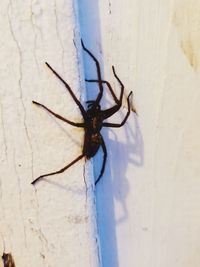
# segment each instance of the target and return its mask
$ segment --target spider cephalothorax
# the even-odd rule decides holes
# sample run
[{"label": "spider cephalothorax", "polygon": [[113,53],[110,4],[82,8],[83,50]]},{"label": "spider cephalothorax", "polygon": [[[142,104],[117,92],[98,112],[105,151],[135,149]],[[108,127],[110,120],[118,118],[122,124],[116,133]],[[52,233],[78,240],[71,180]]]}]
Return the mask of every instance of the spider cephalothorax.
[{"label": "spider cephalothorax", "polygon": [[96,112],[94,111],[98,112],[102,109],[101,108],[100,104],[96,104],[95,100],[88,100],[90,101],[86,101],[87,107],[87,112]]},{"label": "spider cephalothorax", "polygon": [[[99,92],[97,96],[96,100],[90,100],[86,102],[87,106],[87,110],[85,110],[81,103],[76,97],[73,92],[71,88],[53,68],[47,63],[46,64],[49,69],[56,75],[59,80],[63,83],[73,99],[78,106],[83,117],[83,122],[79,123],[73,122],[57,114],[42,104],[35,101],[33,103],[45,109],[57,118],[73,126],[83,128],[85,132],[84,139],[82,154],[80,155],[70,163],[63,168],[57,171],[45,174],[40,176],[31,183],[34,184],[42,178],[48,176],[55,175],[63,172],[78,161],[84,157],[89,159],[95,155],[101,146],[104,154],[102,167],[99,175],[94,184],[97,184],[104,172],[107,156],[107,152],[104,140],[100,132],[103,127],[113,127],[117,128],[124,125],[130,113],[130,99],[132,92],[129,93],[127,100],[128,110],[124,118],[121,123],[114,123],[104,122],[104,120],[110,117],[114,114],[121,108],[124,91],[124,86],[123,84],[116,74],[114,67],[112,66],[114,76],[117,80],[121,86],[121,90],[119,100],[113,90],[109,82],[102,80],[100,66],[98,61],[90,51],[86,48],[82,41],[82,46],[84,51],[93,59],[96,65],[97,73],[97,78],[92,80],[85,79],[86,82],[97,83],[99,87]],[[103,85],[107,86],[116,104],[112,107],[104,110],[101,109],[100,102],[102,98],[103,94]],[[136,113],[134,109],[132,110]]]}]

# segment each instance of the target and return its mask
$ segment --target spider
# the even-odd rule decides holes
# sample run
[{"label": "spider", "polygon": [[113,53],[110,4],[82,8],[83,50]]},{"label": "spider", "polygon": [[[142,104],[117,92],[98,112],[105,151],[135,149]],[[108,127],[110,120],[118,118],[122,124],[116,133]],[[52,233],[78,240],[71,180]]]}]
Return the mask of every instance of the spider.
[{"label": "spider", "polygon": [[[82,40],[81,39],[82,48],[92,59],[96,63],[97,79],[85,79],[86,82],[93,83],[98,83],[99,91],[96,100],[92,100],[86,101],[87,107],[86,111],[85,109],[77,98],[68,84],[47,62],[45,62],[47,66],[64,85],[79,108],[81,113],[83,117],[83,122],[78,123],[69,120],[59,115],[51,110],[47,107],[35,101],[31,101],[35,104],[43,108],[57,118],[71,125],[76,127],[80,127],[84,129],[84,142],[82,152],[82,154],[80,155],[71,162],[61,169],[57,171],[45,174],[40,176],[32,182],[33,185],[41,179],[47,176],[50,176],[62,173],[74,164],[83,158],[89,159],[95,156],[95,155],[101,146],[104,154],[103,161],[100,173],[96,181],[95,180],[95,185],[98,183],[104,172],[107,158],[107,151],[105,143],[103,138],[100,132],[103,127],[112,127],[117,128],[123,126],[127,120],[131,110],[130,103],[130,98],[132,94],[132,90],[128,95],[127,100],[128,109],[126,115],[121,123],[114,123],[104,122],[104,120],[110,117],[118,111],[122,105],[122,101],[124,92],[124,85],[116,74],[114,66],[112,66],[112,70],[114,75],[118,82],[121,87],[120,97],[118,99],[113,90],[109,82],[102,80],[101,73],[100,65],[98,61],[94,55],[86,48]],[[103,94],[103,85],[107,86],[116,104],[113,107],[103,110],[101,108],[100,102],[102,98]],[[135,109],[132,110],[136,113]]]}]

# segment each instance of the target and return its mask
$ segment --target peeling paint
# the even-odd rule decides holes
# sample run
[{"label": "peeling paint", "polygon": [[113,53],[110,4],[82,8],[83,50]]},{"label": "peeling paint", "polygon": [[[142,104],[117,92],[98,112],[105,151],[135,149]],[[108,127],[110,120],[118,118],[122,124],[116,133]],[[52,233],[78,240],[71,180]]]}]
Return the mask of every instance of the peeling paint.
[{"label": "peeling paint", "polygon": [[70,215],[72,216],[68,216],[67,219],[68,223],[73,224],[83,224],[88,222],[88,216],[74,215]]}]

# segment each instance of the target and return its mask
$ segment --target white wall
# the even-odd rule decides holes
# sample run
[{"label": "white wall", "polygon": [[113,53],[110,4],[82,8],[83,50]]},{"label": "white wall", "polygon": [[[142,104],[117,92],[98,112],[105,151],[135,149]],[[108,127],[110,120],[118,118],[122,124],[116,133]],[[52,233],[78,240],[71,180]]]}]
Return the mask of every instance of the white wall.
[{"label": "white wall", "polygon": [[81,62],[79,28],[73,1],[61,1],[0,1],[0,27],[1,31],[0,50],[0,121],[1,125],[0,136],[1,153],[0,158],[0,250],[0,254],[11,253],[15,261],[16,266],[78,266],[98,266],[98,256],[93,204],[94,200],[93,190],[91,184],[90,166],[86,167],[83,159],[65,173],[45,179],[32,186],[31,182],[40,175],[61,169],[80,154],[83,136],[83,131],[66,124],[49,115],[46,111],[32,104],[32,100],[42,103],[61,115],[71,120],[81,121],[81,116],[79,110],[64,86],[45,65],[45,60],[58,71],[69,83],[78,98],[84,99],[84,88]]},{"label": "white wall", "polygon": [[[0,249],[13,255],[17,266],[52,266],[98,266],[101,257],[102,267],[185,267],[189,266],[198,267],[200,262],[199,249],[200,216],[199,212],[200,194],[200,134],[199,33],[199,14],[200,6],[197,0],[154,0],[76,1],[65,0],[45,1],[2,1],[1,6],[0,27],[2,35],[0,42],[0,143],[1,147],[0,162],[0,228],[1,234]],[[99,249],[96,231],[93,186],[92,162],[94,167],[94,178],[97,178],[102,160],[102,152],[92,161],[85,164],[84,159],[72,167],[63,174],[45,179],[34,187],[30,185],[31,181],[41,174],[59,169],[79,155],[83,138],[83,131],[78,130],[55,119],[43,110],[31,104],[33,99],[45,104],[56,112],[72,120],[78,121],[81,117],[80,112],[63,86],[45,66],[44,62],[48,61],[69,83],[82,102],[86,100],[82,73],[88,78],[95,78],[95,68],[89,57],[83,52],[84,71],[82,67],[80,35],[88,47],[100,61],[104,78],[111,82],[115,92],[119,96],[120,88],[112,73],[111,66],[114,65],[117,73],[125,85],[125,96],[133,89],[134,94],[133,103],[137,110],[138,117],[132,112],[127,123],[122,129],[103,129],[102,133],[107,144],[108,158],[105,173],[96,188],[98,230],[100,242]],[[102,107],[112,106],[114,102],[105,87]],[[120,122],[127,110],[125,97],[122,109],[110,122]],[[87,84],[87,99],[94,98],[98,88]]]},{"label": "white wall", "polygon": [[[200,113],[199,54],[199,1],[151,1],[144,0],[140,1],[99,1],[99,9],[101,25],[101,38],[105,78],[115,83],[111,70],[111,64],[115,65],[117,72],[126,86],[126,93],[134,90],[134,103],[140,116],[131,115],[128,124],[120,130],[115,129],[105,132],[109,153],[109,163],[103,180],[97,191],[98,201],[98,213],[103,262],[104,267],[158,266],[167,267],[200,266],[200,257],[198,252],[199,246],[200,218],[199,214],[200,192]],[[116,83],[115,90],[119,93],[119,88]]]}]

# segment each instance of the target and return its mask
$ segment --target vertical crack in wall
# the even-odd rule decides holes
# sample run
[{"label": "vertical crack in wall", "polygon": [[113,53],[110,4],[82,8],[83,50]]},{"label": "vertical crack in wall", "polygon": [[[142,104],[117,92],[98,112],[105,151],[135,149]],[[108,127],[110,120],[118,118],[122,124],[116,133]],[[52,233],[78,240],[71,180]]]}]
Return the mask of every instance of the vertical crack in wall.
[{"label": "vertical crack in wall", "polygon": [[34,59],[37,67],[38,73],[39,71],[39,65],[37,60],[36,51],[37,39],[37,35],[35,30],[34,17],[34,13],[32,9],[33,4],[33,0],[32,0],[30,5],[31,15],[31,22],[34,36],[34,40],[33,44],[34,44],[33,53]]},{"label": "vertical crack in wall", "polygon": [[18,173],[16,165],[17,165],[16,161],[15,152],[15,148],[14,151],[13,155],[14,159],[13,160],[14,164],[14,168],[15,172],[18,182],[18,187],[19,191],[18,189],[19,195],[19,206],[21,217],[21,219],[23,227],[24,237],[24,242],[27,249],[27,240],[26,229],[24,221],[25,221],[24,218],[22,210],[23,210],[22,201],[22,191],[21,186],[20,177]]},{"label": "vertical crack in wall", "polygon": [[8,10],[7,10],[9,22],[10,31],[14,41],[18,50],[19,56],[19,78],[18,83],[20,91],[20,97],[24,113],[24,120],[23,118],[24,127],[28,142],[31,153],[31,171],[32,181],[33,179],[33,151],[31,142],[28,131],[26,123],[26,110],[23,98],[22,80],[22,53],[20,48],[20,44],[18,42],[13,30],[11,17],[12,1],[10,0],[10,5],[8,5]]},{"label": "vertical crack in wall", "polygon": [[86,178],[86,173],[85,169],[86,165],[86,160],[85,163],[83,167],[83,173],[85,188],[85,197],[86,195],[85,204],[85,210],[87,214],[87,199],[88,195],[87,197],[88,191],[87,193],[88,190]]},{"label": "vertical crack in wall", "polygon": [[[22,80],[22,75],[21,56],[21,52],[20,47],[16,39],[12,26],[11,17],[10,18],[11,6],[12,4],[10,0],[10,4],[8,7],[7,11],[9,22],[10,31],[14,41],[15,42],[18,49],[19,55],[19,78],[18,83],[20,91],[20,96],[24,112],[24,126],[28,140],[28,142],[32,153],[32,148],[30,142],[26,125],[26,119],[25,112],[26,114],[25,108],[22,97],[22,88],[21,84]],[[22,206],[21,191],[21,187],[20,178],[17,172],[16,166],[15,153],[15,149],[14,151],[14,168],[17,178],[18,182],[19,194],[20,211],[21,215],[21,219],[23,226],[24,236],[25,242],[25,246],[27,246],[26,233],[26,231],[24,221],[24,217],[22,211]]]},{"label": "vertical crack in wall", "polygon": [[56,32],[58,39],[59,40],[62,51],[61,55],[62,54],[61,58],[62,56],[62,66],[64,70],[64,47],[62,41],[62,39],[59,32],[58,23],[57,9],[56,0],[54,0],[54,10],[56,26]]},{"label": "vertical crack in wall", "polygon": [[2,129],[3,139],[5,154],[7,162],[8,160],[8,156],[7,147],[7,143],[5,131],[4,120],[3,113],[3,109],[2,104],[0,101],[1,115],[1,121]]},{"label": "vertical crack in wall", "polygon": [[[81,47],[80,45],[80,41],[81,40],[77,41],[78,37],[80,40],[80,34],[81,36],[80,30],[77,26],[73,31],[73,36],[74,34],[73,40],[74,46],[76,50],[76,60],[78,68],[78,72],[79,82],[81,86],[83,84],[81,87],[81,88],[85,88],[83,81],[84,72],[83,71],[83,63],[81,60],[81,55],[80,51]],[[88,188],[86,178],[86,159],[84,165],[83,169],[83,173],[85,188],[85,193],[86,197],[85,204],[85,211],[87,214],[87,206],[88,192]],[[73,3],[73,11],[75,15],[76,22],[78,23],[78,8],[76,3],[74,1]],[[84,99],[83,100],[85,101],[85,96],[86,92],[85,90],[84,93],[84,97],[82,97],[83,95],[80,91],[80,99],[81,99],[84,98]],[[78,44],[79,42],[79,46]],[[84,101],[80,101],[82,102]]]},{"label": "vertical crack in wall", "polygon": [[[48,242],[45,236],[42,231],[40,220],[39,213],[39,203],[37,195],[37,190],[35,186],[34,187],[35,195],[37,208],[36,209],[37,222],[38,226],[38,230],[35,231],[39,234],[38,235],[40,240],[44,247],[48,248],[47,246]],[[43,261],[44,267],[45,265],[45,257],[42,256]],[[44,255],[44,253],[39,252],[42,254],[40,255]]]},{"label": "vertical crack in wall", "polygon": [[[96,209],[95,200],[95,188],[93,188],[92,183],[92,179],[94,179],[93,173],[91,170],[91,166],[89,171],[87,173],[88,168],[85,160],[84,171],[84,179],[86,194],[86,204],[85,211],[87,215],[88,213],[91,220],[92,228],[93,226],[92,232],[93,234],[92,239],[93,251],[95,245],[95,253],[97,258],[97,262],[98,266],[101,265],[101,251],[98,240],[97,223]],[[84,67],[84,63],[82,57],[82,49],[79,38],[83,38],[85,42],[84,33],[85,29],[83,30],[80,17],[81,17],[80,12],[81,8],[83,8],[83,4],[79,1],[73,1],[73,8],[75,16],[76,21],[78,26],[74,30],[74,38],[73,42],[77,52],[77,61],[79,74],[79,78],[80,84],[83,84],[82,88],[84,88],[85,89],[84,96],[84,103],[86,100],[87,92],[86,90],[85,83],[84,79],[86,71]],[[85,3],[85,10],[86,8],[85,16],[89,16],[87,8],[88,3]],[[98,31],[94,33],[94,40],[98,32]],[[87,29],[88,30],[88,34],[91,34],[91,29]],[[94,25],[90,25],[92,29]],[[92,166],[93,164],[93,160],[91,160],[92,162]],[[99,25],[96,26],[99,27]],[[89,179],[86,178],[88,177]]]},{"label": "vertical crack in wall", "polygon": [[[7,10],[8,17],[10,30],[12,36],[18,50],[19,56],[19,77],[18,84],[20,92],[20,97],[22,105],[23,111],[23,123],[25,131],[27,137],[28,143],[31,153],[31,175],[33,181],[33,151],[31,142],[27,127],[26,122],[26,110],[23,98],[22,79],[22,53],[20,48],[20,44],[19,44],[14,32],[12,25],[11,13],[12,7],[12,1],[10,0]],[[45,245],[47,242],[47,241],[43,233],[42,234],[41,226],[39,218],[38,209],[39,211],[39,205],[37,197],[36,191],[35,189],[35,193],[37,205],[37,214],[39,230],[40,235],[39,235],[42,242],[44,245],[44,242],[42,241],[46,240]],[[18,184],[20,178],[17,174],[18,178]],[[16,168],[16,164],[15,167],[15,171],[17,172]],[[21,187],[20,189],[20,195],[21,193]],[[20,202],[21,204],[21,200],[20,198]]]}]

